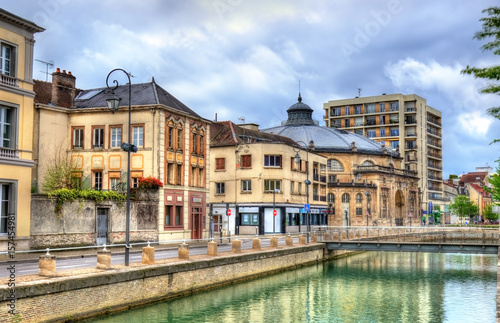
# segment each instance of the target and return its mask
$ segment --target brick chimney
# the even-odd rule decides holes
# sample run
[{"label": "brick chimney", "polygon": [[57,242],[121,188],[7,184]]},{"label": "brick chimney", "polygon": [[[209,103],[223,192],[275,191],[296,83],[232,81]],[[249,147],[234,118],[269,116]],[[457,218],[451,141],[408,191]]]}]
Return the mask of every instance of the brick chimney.
[{"label": "brick chimney", "polygon": [[58,106],[69,108],[73,108],[76,89],[75,88],[76,79],[70,72],[66,73],[65,69],[61,72],[60,68],[56,68],[56,72],[52,73],[52,94],[51,92],[52,103]]}]

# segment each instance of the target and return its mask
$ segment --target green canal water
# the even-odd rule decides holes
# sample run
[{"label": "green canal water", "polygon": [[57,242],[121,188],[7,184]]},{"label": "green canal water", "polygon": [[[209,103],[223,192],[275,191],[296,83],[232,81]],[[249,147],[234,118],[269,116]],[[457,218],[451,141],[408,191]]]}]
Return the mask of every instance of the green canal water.
[{"label": "green canal water", "polygon": [[332,322],[482,322],[496,322],[497,256],[448,254],[368,252],[365,253],[259,279],[232,285],[182,298],[167,301],[96,319],[90,322],[112,323],[137,322],[191,322]]}]

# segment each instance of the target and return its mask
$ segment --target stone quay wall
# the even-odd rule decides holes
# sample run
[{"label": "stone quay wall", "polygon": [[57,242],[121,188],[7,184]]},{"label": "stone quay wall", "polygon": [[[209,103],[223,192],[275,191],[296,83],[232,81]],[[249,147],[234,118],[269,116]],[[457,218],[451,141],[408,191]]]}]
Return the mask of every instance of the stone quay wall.
[{"label": "stone quay wall", "polygon": [[58,277],[36,281],[16,284],[15,289],[16,301],[11,303],[11,288],[5,285],[0,287],[0,322],[9,322],[15,317],[9,313],[14,303],[16,316],[23,322],[59,322],[70,321],[121,310],[147,303],[180,296],[207,289],[312,264],[341,255],[347,252],[327,252],[322,245],[318,243],[304,246],[289,247],[239,254],[223,255],[205,259],[179,261],[172,263],[109,270],[98,273],[66,277]]}]

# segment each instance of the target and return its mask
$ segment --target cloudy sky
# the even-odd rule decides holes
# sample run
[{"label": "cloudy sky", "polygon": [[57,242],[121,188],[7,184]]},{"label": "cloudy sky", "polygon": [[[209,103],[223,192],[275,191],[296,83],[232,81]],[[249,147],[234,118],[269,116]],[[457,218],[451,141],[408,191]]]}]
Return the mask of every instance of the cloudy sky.
[{"label": "cloudy sky", "polygon": [[[0,0],[1,8],[34,22],[47,30],[36,35],[35,58],[72,72],[77,78],[77,87],[84,89],[104,86],[107,73],[118,66],[134,74],[133,83],[149,82],[153,76],[156,82],[206,119],[228,120],[258,124],[263,128],[278,125],[287,118],[286,109],[297,101],[300,80],[303,101],[314,109],[313,117],[323,125],[323,103],[333,99],[353,98],[361,88],[361,96],[397,93],[416,94],[427,99],[427,104],[443,112],[443,176],[474,171],[476,166],[497,166],[496,160],[500,157],[500,144],[488,144],[500,135],[500,121],[486,115],[486,108],[500,105],[498,96],[478,94],[478,90],[487,83],[459,73],[466,65],[482,67],[500,64],[498,56],[479,50],[483,42],[472,39],[475,32],[481,29],[482,9],[499,4],[492,0],[418,0],[143,0]],[[44,80],[46,64],[35,62],[34,78]]]}]

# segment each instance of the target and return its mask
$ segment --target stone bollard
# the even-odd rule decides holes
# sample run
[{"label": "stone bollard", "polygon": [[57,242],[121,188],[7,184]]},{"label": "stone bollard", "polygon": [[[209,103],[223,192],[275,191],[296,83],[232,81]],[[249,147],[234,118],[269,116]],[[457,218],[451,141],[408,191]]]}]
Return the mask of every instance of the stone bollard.
[{"label": "stone bollard", "polygon": [[270,239],[270,247],[273,248],[278,248],[278,238],[274,236]]},{"label": "stone bollard", "polygon": [[241,253],[241,250],[242,242],[240,239],[239,241],[237,237],[232,241],[232,252],[235,253]]},{"label": "stone bollard", "polygon": [[111,267],[111,251],[106,249],[106,248],[105,244],[104,247],[102,250],[98,250],[97,255],[97,268],[100,269],[110,269]]},{"label": "stone bollard", "polygon": [[317,234],[312,234],[311,237],[311,241],[312,243],[316,243],[318,242],[318,238]]},{"label": "stone bollard", "polygon": [[189,253],[190,253],[189,249],[189,245],[185,243],[185,241],[181,244],[179,244],[178,249],[178,258],[181,259],[188,260],[189,258]]},{"label": "stone bollard", "polygon": [[208,244],[207,251],[207,255],[212,256],[217,256],[217,243],[213,241],[210,241]]},{"label": "stone bollard", "polygon": [[289,235],[286,238],[286,246],[293,246],[293,237]]},{"label": "stone bollard", "polygon": [[304,235],[300,235],[299,238],[299,244],[301,245],[305,245],[306,243],[306,239]]},{"label": "stone bollard", "polygon": [[47,247],[47,252],[46,254],[39,257],[39,271],[38,275],[43,276],[56,276],[56,257],[49,254],[49,250]]},{"label": "stone bollard", "polygon": [[154,264],[155,262],[155,251],[154,247],[151,247],[149,243],[148,241],[148,246],[142,248],[142,264]]},{"label": "stone bollard", "polygon": [[325,232],[324,235],[324,241],[329,241],[331,237],[330,234],[331,233]]},{"label": "stone bollard", "polygon": [[253,239],[252,244],[252,250],[261,250],[261,240],[257,237]]},{"label": "stone bollard", "polygon": [[338,240],[339,238],[339,233],[338,232],[334,232],[333,235],[333,240]]}]

